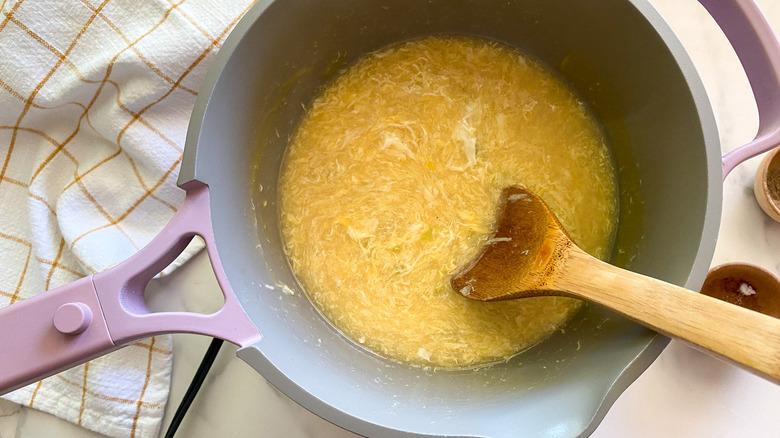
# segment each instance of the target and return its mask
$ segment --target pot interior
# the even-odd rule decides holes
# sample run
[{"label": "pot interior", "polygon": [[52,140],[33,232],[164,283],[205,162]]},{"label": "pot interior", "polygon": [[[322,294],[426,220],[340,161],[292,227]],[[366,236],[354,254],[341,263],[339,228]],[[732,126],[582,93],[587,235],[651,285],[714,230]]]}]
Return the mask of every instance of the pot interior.
[{"label": "pot interior", "polygon": [[[621,210],[613,264],[692,288],[701,286],[712,255],[720,213],[719,144],[712,115],[704,91],[685,53],[664,22],[644,0],[604,0],[581,2],[558,0],[396,0],[392,2],[287,0],[258,3],[239,24],[221,50],[207,83],[213,90],[199,99],[189,133],[181,179],[196,178],[210,185],[216,245],[232,289],[265,338],[254,346],[240,351],[239,355],[291,398],[324,418],[363,435],[382,435],[394,431],[425,435],[490,436],[574,436],[590,433],[619,393],[649,365],[666,343],[666,339],[597,306],[589,305],[561,332],[508,362],[478,371],[428,371],[395,363],[373,355],[343,338],[320,316],[297,285],[282,250],[277,207],[277,184],[283,154],[294,129],[321,86],[364,54],[396,42],[434,34],[467,34],[504,42],[538,58],[559,71],[594,109],[608,136],[619,175]],[[287,285],[295,294],[285,293],[279,285]]]}]

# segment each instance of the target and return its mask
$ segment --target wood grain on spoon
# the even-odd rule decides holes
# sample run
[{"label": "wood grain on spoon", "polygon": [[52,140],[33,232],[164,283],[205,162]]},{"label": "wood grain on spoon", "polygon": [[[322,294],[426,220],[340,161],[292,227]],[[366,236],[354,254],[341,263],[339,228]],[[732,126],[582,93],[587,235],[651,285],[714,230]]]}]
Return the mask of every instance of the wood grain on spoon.
[{"label": "wood grain on spoon", "polygon": [[767,379],[780,383],[780,319],[742,308],[690,290],[616,267],[590,256],[574,244],[560,223],[541,198],[523,187],[509,187],[504,190],[494,236],[468,268],[451,279],[452,288],[471,299],[489,301],[553,295],[570,296],[590,301],[611,309],[660,333],[686,341],[738,364]]}]

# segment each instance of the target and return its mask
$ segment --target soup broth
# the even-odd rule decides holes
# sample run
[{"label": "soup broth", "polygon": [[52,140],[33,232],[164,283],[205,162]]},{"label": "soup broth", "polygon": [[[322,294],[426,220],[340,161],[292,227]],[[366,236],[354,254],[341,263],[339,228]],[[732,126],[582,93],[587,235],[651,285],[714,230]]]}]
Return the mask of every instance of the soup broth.
[{"label": "soup broth", "polygon": [[473,37],[433,37],[392,46],[363,58],[325,88],[307,111],[285,155],[280,183],[280,214],[285,250],[298,279],[312,301],[331,322],[349,338],[378,354],[402,362],[428,367],[471,367],[505,359],[541,341],[563,325],[580,308],[580,301],[559,296],[487,303],[471,301],[451,289],[449,279],[476,255],[492,234],[501,188],[522,183],[545,199],[577,244],[592,255],[603,259],[610,253],[617,216],[615,173],[604,137],[595,118],[566,82],[548,67],[508,46]]}]

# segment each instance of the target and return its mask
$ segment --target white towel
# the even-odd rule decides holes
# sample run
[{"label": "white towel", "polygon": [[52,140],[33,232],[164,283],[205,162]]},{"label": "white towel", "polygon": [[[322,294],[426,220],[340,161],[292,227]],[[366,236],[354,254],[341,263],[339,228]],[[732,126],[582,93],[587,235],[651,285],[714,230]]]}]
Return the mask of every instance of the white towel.
[{"label": "white towel", "polygon": [[[0,21],[0,231],[0,306],[5,306],[104,269],[123,260],[150,241],[174,213],[183,198],[183,192],[175,185],[189,117],[203,76],[226,35],[251,4],[251,0],[20,0],[2,2]],[[171,363],[171,337],[159,335],[4,396],[10,400],[41,409],[87,428],[114,437],[157,437],[169,391]]]}]

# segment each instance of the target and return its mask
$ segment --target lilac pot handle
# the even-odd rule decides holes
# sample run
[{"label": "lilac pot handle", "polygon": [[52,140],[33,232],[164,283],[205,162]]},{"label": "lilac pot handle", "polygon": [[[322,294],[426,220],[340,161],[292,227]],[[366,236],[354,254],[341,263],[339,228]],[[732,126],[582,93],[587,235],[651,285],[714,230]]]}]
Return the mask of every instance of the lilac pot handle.
[{"label": "lilac pot handle", "polygon": [[755,98],[759,115],[759,128],[754,140],[724,155],[722,163],[723,179],[738,165],[746,160],[769,150],[780,144],[780,43],[760,10],[753,0],[698,0],[715,20],[733,47],[747,76]]},{"label": "lilac pot handle", "polygon": [[[158,334],[180,332],[202,334],[223,339],[243,347],[257,342],[260,338],[259,332],[240,306],[228,283],[217,254],[211,225],[208,187],[196,180],[183,186],[187,193],[184,203],[171,221],[155,239],[129,259],[104,272],[90,276],[4,308],[0,310],[0,321],[5,335],[0,340],[0,395],[117,349],[133,341]],[[224,304],[217,312],[210,314],[175,312],[151,313],[144,301],[144,291],[148,282],[180,254],[195,235],[201,236],[206,243],[212,266],[224,296]]]},{"label": "lilac pot handle", "polygon": [[[113,343],[124,344],[149,336],[165,333],[192,333],[206,335],[223,339],[242,347],[258,342],[261,335],[245,313],[230,287],[218,256],[211,222],[208,186],[195,180],[182,186],[187,192],[186,199],[172,220],[151,242],[128,260],[104,272],[94,275],[94,282]],[[200,236],[205,242],[211,264],[224,297],[224,304],[216,313],[208,314],[177,312],[167,312],[151,313],[146,306],[143,297],[146,285],[153,277],[172,262],[184,249],[195,235]]]}]

